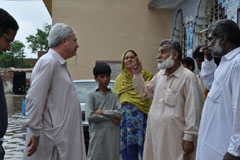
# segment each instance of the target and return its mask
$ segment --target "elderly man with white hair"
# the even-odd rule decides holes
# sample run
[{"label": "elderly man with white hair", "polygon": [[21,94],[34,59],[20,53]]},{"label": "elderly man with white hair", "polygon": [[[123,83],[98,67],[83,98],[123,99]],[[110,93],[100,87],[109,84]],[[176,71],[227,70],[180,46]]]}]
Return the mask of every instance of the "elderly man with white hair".
[{"label": "elderly man with white hair", "polygon": [[28,127],[25,150],[23,160],[30,160],[85,160],[86,158],[81,113],[81,108],[75,91],[73,82],[66,66],[66,59],[67,59],[75,55],[78,47],[77,39],[72,28],[66,24],[59,23],[54,25],[50,31],[48,41],[50,48],[48,52],[39,59],[33,70],[31,80],[31,85],[26,97],[27,110],[26,115],[26,126]]},{"label": "elderly man with white hair", "polygon": [[194,159],[194,153],[195,149],[194,144],[198,131],[200,116],[200,104],[202,104],[200,97],[200,93],[197,79],[194,73],[184,67],[183,66],[180,61],[182,57],[182,48],[178,41],[164,40],[160,43],[158,58],[158,67],[160,71],[152,78],[150,82],[144,82],[141,72],[142,66],[140,60],[132,63],[132,70],[134,74],[133,79],[133,84],[139,93],[144,98],[149,98],[153,97],[153,99],[148,116],[146,136],[144,147],[143,160],[177,160]]}]

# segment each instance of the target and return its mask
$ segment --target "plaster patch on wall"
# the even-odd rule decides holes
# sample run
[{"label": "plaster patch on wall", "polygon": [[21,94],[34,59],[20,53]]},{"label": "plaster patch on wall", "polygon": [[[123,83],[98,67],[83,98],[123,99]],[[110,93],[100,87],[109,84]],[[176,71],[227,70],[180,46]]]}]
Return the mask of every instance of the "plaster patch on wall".
[{"label": "plaster patch on wall", "polygon": [[6,85],[3,87],[5,87],[4,90],[5,93],[9,93],[12,92],[13,88],[13,84],[9,81],[6,81]]}]

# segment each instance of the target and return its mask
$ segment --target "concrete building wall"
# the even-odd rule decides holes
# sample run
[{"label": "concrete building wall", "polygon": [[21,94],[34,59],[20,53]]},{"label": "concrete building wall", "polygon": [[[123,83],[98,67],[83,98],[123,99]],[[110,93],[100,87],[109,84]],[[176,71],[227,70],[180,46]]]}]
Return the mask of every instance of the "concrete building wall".
[{"label": "concrete building wall", "polygon": [[148,9],[148,1],[144,0],[94,0],[96,1],[90,0],[70,0],[66,1],[62,0],[52,0],[52,14],[53,24],[60,22],[70,24],[76,31],[77,39],[78,37],[79,48],[76,56],[68,60],[68,67],[73,79],[88,79],[93,78],[92,71],[96,61],[106,60],[119,61],[122,55],[126,50],[131,49],[135,50],[138,54],[143,63],[143,67],[155,74],[158,71],[156,58],[160,41],[163,39],[168,39],[171,37],[172,15],[172,11],[169,9],[160,9],[152,10]]},{"label": "concrete building wall", "polygon": [[173,9],[172,26],[173,27],[172,30],[173,32],[175,25],[177,13],[180,10],[182,10],[183,16],[183,22],[185,25],[186,21],[186,17],[192,16],[193,18],[194,16],[194,22],[196,21],[196,17],[198,13],[198,9],[200,1],[201,0],[185,0],[183,1]]}]

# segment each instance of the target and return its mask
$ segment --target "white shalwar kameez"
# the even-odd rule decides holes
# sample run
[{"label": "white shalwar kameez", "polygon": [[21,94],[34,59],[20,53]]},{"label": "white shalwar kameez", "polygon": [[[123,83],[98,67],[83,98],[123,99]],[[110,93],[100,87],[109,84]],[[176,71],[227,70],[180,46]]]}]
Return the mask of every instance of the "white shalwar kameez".
[{"label": "white shalwar kameez", "polygon": [[196,76],[192,72],[180,65],[178,69],[175,72],[168,76],[165,74],[165,70],[160,70],[147,85],[144,82],[141,73],[134,75],[133,82],[134,87],[136,88],[142,97],[148,98],[153,97],[152,106],[151,104],[149,115],[148,115],[146,136],[144,148],[143,160],[183,160],[183,151],[182,144],[183,140],[194,141],[194,137],[196,140],[200,118],[200,109],[201,101],[198,82]]},{"label": "white shalwar kameez", "polygon": [[48,53],[42,56],[38,61],[33,70],[31,80],[31,85],[26,97],[27,110],[26,115],[26,125],[28,128],[27,132],[26,145],[28,144],[29,142],[29,138],[33,135],[40,136],[38,147],[36,152],[31,156],[27,158],[26,153],[29,148],[26,146],[23,159],[26,160],[86,160],[86,155],[84,141],[81,111],[80,105],[75,90],[74,85],[66,66],[66,62],[57,52],[52,49],[50,49]]},{"label": "white shalwar kameez", "polygon": [[222,160],[224,155],[228,152],[233,155],[240,157],[240,47],[239,47],[222,57],[219,65],[216,70],[216,65],[213,60],[208,62],[206,59],[202,65],[202,70],[201,72],[202,78],[208,88],[210,88],[210,91],[204,105],[199,131],[197,151],[196,160]]}]

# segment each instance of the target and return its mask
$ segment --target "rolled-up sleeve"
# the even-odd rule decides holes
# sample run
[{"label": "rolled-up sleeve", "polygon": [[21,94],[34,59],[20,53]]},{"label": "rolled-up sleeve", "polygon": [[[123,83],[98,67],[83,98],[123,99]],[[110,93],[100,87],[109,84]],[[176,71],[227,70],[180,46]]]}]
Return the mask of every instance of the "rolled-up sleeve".
[{"label": "rolled-up sleeve", "polygon": [[217,66],[214,61],[215,60],[208,61],[206,58],[202,64],[201,70],[200,74],[203,82],[206,87],[206,88],[210,90],[212,84],[214,80],[214,73],[217,67]]}]

